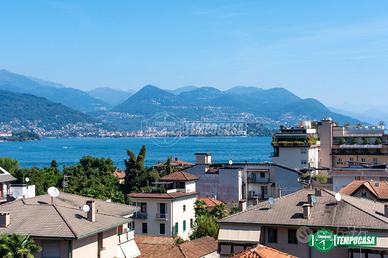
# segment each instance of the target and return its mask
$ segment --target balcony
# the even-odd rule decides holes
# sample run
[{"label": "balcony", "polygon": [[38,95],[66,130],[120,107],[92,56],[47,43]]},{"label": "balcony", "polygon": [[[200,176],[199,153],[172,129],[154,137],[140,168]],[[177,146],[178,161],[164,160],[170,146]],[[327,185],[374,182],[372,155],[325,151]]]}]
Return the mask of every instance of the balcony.
[{"label": "balcony", "polygon": [[157,213],[156,216],[156,220],[163,220],[167,221],[168,219],[168,214],[166,213]]},{"label": "balcony", "polygon": [[147,212],[136,212],[134,218],[137,219],[147,219]]},{"label": "balcony", "polygon": [[270,181],[269,177],[248,177],[248,183],[262,184],[266,184],[270,182]]},{"label": "balcony", "polygon": [[134,229],[131,229],[127,228],[124,233],[120,234],[118,234],[119,239],[119,243],[121,243],[134,239]]}]

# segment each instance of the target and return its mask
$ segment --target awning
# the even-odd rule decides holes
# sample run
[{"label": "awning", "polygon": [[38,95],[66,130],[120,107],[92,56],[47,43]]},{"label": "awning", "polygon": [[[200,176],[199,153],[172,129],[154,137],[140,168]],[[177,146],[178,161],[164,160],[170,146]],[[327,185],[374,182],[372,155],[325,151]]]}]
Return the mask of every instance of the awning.
[{"label": "awning", "polygon": [[130,240],[128,241],[123,243],[119,245],[119,254],[118,258],[134,258],[140,256],[140,251],[137,246],[136,242],[134,240]]},{"label": "awning", "polygon": [[218,236],[218,241],[221,242],[245,243],[259,243],[260,239],[261,230],[259,229],[224,229],[220,228]]}]

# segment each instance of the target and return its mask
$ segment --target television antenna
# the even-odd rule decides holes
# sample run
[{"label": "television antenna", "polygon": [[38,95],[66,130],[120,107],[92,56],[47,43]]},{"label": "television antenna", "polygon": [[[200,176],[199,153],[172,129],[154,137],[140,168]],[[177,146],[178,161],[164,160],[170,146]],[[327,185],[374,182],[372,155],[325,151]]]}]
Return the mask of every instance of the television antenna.
[{"label": "television antenna", "polygon": [[53,199],[59,196],[60,194],[59,190],[55,187],[49,187],[47,191],[49,195],[51,198],[51,203],[53,203]]},{"label": "television antenna", "polygon": [[317,202],[317,198],[314,194],[313,196],[312,194],[311,199],[312,204],[315,204]]},{"label": "television antenna", "polygon": [[89,206],[85,204],[84,206],[83,204],[82,210],[86,213],[88,213],[90,211],[90,207]]}]

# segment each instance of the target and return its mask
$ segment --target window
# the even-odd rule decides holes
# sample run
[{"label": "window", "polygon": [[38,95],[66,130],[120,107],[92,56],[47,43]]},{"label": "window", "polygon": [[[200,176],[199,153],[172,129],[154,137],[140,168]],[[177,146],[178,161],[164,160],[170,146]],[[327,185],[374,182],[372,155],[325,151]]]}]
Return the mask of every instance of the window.
[{"label": "window", "polygon": [[190,219],[190,228],[193,228],[194,227],[193,220],[194,219]]},{"label": "window", "polygon": [[361,194],[362,197],[367,197],[367,193],[364,191],[362,191]]},{"label": "window", "polygon": [[378,163],[378,159],[377,158],[373,158],[373,162],[376,163]]},{"label": "window", "polygon": [[159,203],[159,214],[160,218],[165,218],[166,216],[166,204],[164,203]]},{"label": "window", "polygon": [[148,229],[147,225],[148,227],[147,223],[142,223],[142,232],[143,234],[147,234],[148,233]]},{"label": "window", "polygon": [[366,160],[367,159],[363,158],[362,157],[361,162],[366,162]]},{"label": "window", "polygon": [[165,234],[165,225],[166,224],[162,223],[160,225],[160,234],[163,235]]},{"label": "window", "polygon": [[147,203],[140,203],[140,212],[142,213],[146,213],[147,211]]},{"label": "window", "polygon": [[291,244],[297,244],[296,230],[292,229],[288,229],[288,243]]},{"label": "window", "polygon": [[261,172],[260,175],[261,178],[264,178],[265,177],[265,173],[263,172]]},{"label": "window", "polygon": [[307,161],[305,160],[301,160],[301,164],[304,165],[308,164],[307,163]]},{"label": "window", "polygon": [[185,233],[186,229],[186,220],[184,220],[183,223],[183,230]]},{"label": "window", "polygon": [[120,235],[124,233],[123,225],[119,225],[117,228],[117,234]]},{"label": "window", "polygon": [[355,179],[356,180],[361,180],[361,177],[360,176],[356,176]]},{"label": "window", "polygon": [[268,242],[271,243],[277,243],[277,229],[272,228],[268,228]]},{"label": "window", "polygon": [[183,205],[183,212],[187,211],[186,210],[186,205]]},{"label": "window", "polygon": [[175,224],[175,234],[178,234],[179,230],[179,226],[177,221]]},{"label": "window", "polygon": [[179,189],[184,189],[185,187],[185,182],[176,182],[176,188]]},{"label": "window", "polygon": [[355,160],[353,159],[355,158],[351,157],[349,159],[351,162]]},{"label": "window", "polygon": [[301,154],[306,154],[307,152],[307,150],[305,149],[301,149]]},{"label": "window", "polygon": [[134,230],[135,228],[135,223],[136,222],[132,221],[127,224],[127,228],[130,230]]}]

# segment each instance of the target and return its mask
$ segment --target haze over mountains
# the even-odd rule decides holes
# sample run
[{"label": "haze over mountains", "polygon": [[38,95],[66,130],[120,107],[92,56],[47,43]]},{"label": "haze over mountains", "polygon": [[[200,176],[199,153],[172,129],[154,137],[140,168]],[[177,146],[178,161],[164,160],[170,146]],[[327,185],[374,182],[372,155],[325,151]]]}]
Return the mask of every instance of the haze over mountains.
[{"label": "haze over mountains", "polygon": [[[159,112],[167,112],[177,118],[187,121],[218,122],[236,122],[259,123],[269,127],[276,127],[281,124],[289,124],[293,125],[304,119],[320,119],[324,117],[330,117],[341,123],[349,122],[354,124],[359,120],[332,111],[319,101],[311,98],[303,99],[283,88],[264,89],[251,86],[238,86],[225,91],[220,90],[214,87],[207,87],[187,86],[173,90],[164,90],[152,85],[145,86],[137,92],[117,90],[107,87],[97,88],[88,92],[64,86],[60,84],[13,73],[5,70],[0,70],[0,88],[4,97],[8,98],[7,103],[7,110],[18,119],[22,120],[28,118],[32,120],[31,113],[41,114],[45,116],[58,117],[58,108],[64,113],[64,117],[71,123],[97,121],[90,116],[118,128],[125,130],[138,130],[142,120],[150,118]],[[36,103],[36,105],[29,105],[22,99],[27,99]],[[28,107],[28,112],[23,112],[20,106]],[[37,96],[17,95],[17,94],[25,93]],[[42,119],[41,123],[51,123],[52,117],[49,122]],[[2,121],[13,118],[8,115]],[[60,103],[60,106],[56,106],[52,103]],[[48,110],[42,113],[42,107]]]}]

